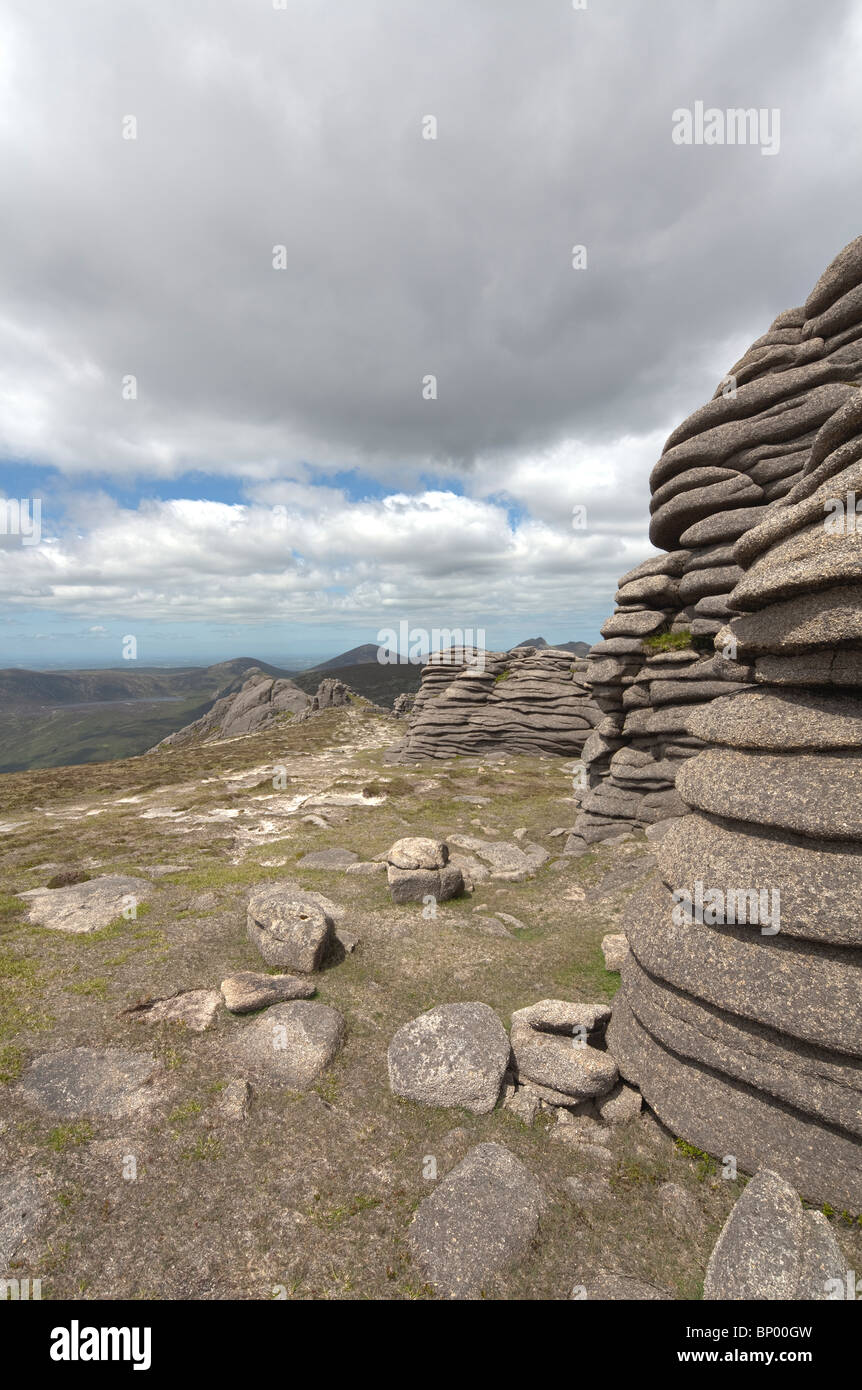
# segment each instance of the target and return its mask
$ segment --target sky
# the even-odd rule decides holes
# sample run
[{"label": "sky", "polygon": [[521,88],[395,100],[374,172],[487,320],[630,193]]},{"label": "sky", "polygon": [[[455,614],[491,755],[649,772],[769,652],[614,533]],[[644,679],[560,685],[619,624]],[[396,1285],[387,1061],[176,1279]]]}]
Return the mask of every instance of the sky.
[{"label": "sky", "polygon": [[[827,262],[861,230],[862,10],[850,0],[698,0],[145,0],[6,0],[0,22],[0,494],[0,642],[0,666],[121,666],[132,635],[139,664],[199,664],[247,655],[288,667],[324,658],[399,626],[480,633],[493,649],[540,634],[550,641],[597,640],[620,575],[648,556],[648,474],[672,428],[711,396],[727,370],[780,311],[801,303]],[[678,143],[679,112],[697,104],[770,112],[770,136],[744,145]]]}]

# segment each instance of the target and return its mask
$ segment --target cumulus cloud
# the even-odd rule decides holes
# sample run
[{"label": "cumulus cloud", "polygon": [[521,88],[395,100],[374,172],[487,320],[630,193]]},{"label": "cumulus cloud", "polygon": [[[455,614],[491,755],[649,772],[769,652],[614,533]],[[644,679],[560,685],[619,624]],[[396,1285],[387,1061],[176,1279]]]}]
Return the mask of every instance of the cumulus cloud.
[{"label": "cumulus cloud", "polygon": [[[8,0],[0,26],[0,177],[8,199],[0,225],[0,456],[57,467],[71,483],[67,516],[32,553],[0,545],[11,603],[98,619],[131,607],[154,618],[248,620],[267,609],[304,622],[407,604],[530,613],[544,603],[571,615],[608,609],[618,573],[646,555],[646,476],[668,430],[709,395],[724,371],[780,310],[799,302],[828,259],[860,229],[856,159],[862,19],[852,1],[758,0],[697,8],[688,0],[604,0],[578,12],[565,0],[362,0],[292,0],[284,10],[267,3]],[[757,148],[681,147],[671,141],[672,111],[695,103],[781,109],[781,153],[765,160]],[[144,496],[193,469],[242,480],[246,506],[199,500],[116,503],[93,487],[124,480]],[[343,481],[352,469],[380,486],[366,501]],[[587,508],[587,533],[572,533],[574,505]],[[587,246],[587,269],[572,268],[572,245]],[[437,399],[423,399],[422,379],[436,377]],[[422,139],[427,115],[437,120],[437,139]]]}]

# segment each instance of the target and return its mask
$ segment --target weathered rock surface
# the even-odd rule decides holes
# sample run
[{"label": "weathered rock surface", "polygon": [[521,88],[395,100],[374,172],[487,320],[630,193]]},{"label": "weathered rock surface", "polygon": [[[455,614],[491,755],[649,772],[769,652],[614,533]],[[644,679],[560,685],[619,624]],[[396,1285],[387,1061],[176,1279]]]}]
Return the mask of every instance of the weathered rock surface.
[{"label": "weathered rock surface", "polygon": [[334,1059],[343,1041],[345,1029],[343,1018],[335,1009],[314,1001],[299,1000],[275,1005],[264,1014],[244,1026],[234,1045],[234,1057],[245,1072],[265,1084],[300,1091],[307,1089]]},{"label": "weathered rock surface", "polygon": [[240,972],[225,979],[221,985],[221,994],[228,1010],[236,1014],[255,1012],[273,1004],[300,998],[307,998],[313,996],[316,986],[312,980],[287,974],[272,975],[253,972]]},{"label": "weathered rock surface", "polygon": [[172,996],[147,1000],[123,1012],[137,1021],[152,1024],[168,1022],[177,1024],[194,1032],[202,1032],[211,1026],[222,1001],[220,993],[214,990],[193,990],[180,992]]},{"label": "weathered rock surface", "polygon": [[157,1080],[162,1069],[160,1063],[152,1055],[118,1048],[105,1050],[83,1047],[43,1054],[35,1059],[24,1072],[17,1090],[23,1099],[52,1114],[62,1117],[75,1117],[91,1113],[119,1117],[145,1112],[158,1098]]},{"label": "weathered rock surface", "polygon": [[[630,902],[625,927],[630,947],[608,1037],[623,1077],[637,1085],[658,1116],[680,1136],[716,1155],[734,1154],[743,1172],[767,1167],[808,1200],[854,1211],[862,1209],[862,963],[858,897],[862,828],[862,696],[853,674],[862,655],[862,574],[854,500],[862,484],[862,303],[858,304],[853,334],[797,367],[748,378],[732,407],[717,399],[673,434],[653,479],[662,486],[699,458],[715,462],[726,440],[755,468],[787,452],[787,471],[764,486],[771,499],[759,523],[738,533],[733,557],[743,574],[726,600],[733,615],[714,639],[726,673],[737,663],[737,692],[689,710],[688,733],[710,745],[682,765],[675,789],[695,812],[674,822],[656,846],[660,878]],[[862,283],[862,237],[844,251],[816,290],[820,305],[839,263]],[[743,397],[757,402],[763,429],[753,451],[740,435]],[[792,1297],[790,1275],[772,1291],[725,1296]],[[768,436],[783,449],[763,450]],[[815,1245],[823,1232],[807,1232]]]},{"label": "weathered rock surface", "polygon": [[424,1276],[440,1293],[453,1299],[479,1296],[486,1282],[526,1255],[538,1231],[539,1220],[547,1199],[538,1181],[507,1148],[494,1142],[477,1145],[439,1184],[434,1192],[420,1204],[407,1235],[413,1261]]},{"label": "weathered rock surface", "polygon": [[748,1185],[731,1212],[710,1257],[704,1287],[704,1300],[829,1300],[833,1280],[843,1287],[846,1272],[844,1259],[823,1213],[804,1209],[797,1193],[783,1178],[767,1169],[761,1169]]},{"label": "weathered rock surface", "polygon": [[413,705],[399,753],[404,759],[447,758],[458,754],[500,751],[567,754],[578,753],[591,730],[601,721],[601,714],[583,681],[584,659],[564,649],[522,646],[507,652],[478,652],[470,648],[454,648],[435,654],[422,671],[422,683]]},{"label": "weathered rock surface", "polygon": [[247,912],[247,929],[249,938],[269,965],[288,972],[310,973],[319,969],[333,940],[334,932],[333,919],[316,898],[280,885],[272,885],[251,894]]},{"label": "weathered rock surface", "polygon": [[401,1027],[393,1038],[388,1051],[389,1085],[395,1094],[429,1105],[460,1106],[479,1114],[491,1111],[497,1103],[510,1055],[509,1039],[497,1015],[484,1003],[455,1003],[436,1007]]},{"label": "weathered rock surface", "polygon": [[28,921],[51,929],[77,934],[87,933],[105,927],[126,913],[132,912],[153,893],[153,885],[145,879],[122,875],[105,875],[53,889],[43,888],[26,891],[18,895],[30,906],[26,915]]},{"label": "weathered rock surface", "polygon": [[[605,640],[590,651],[585,679],[598,704],[616,723],[603,745],[589,740],[583,753],[589,785],[575,827],[575,846],[612,838],[623,824],[645,827],[682,812],[678,803],[654,795],[672,791],[677,771],[698,752],[698,739],[712,741],[709,710],[714,699],[745,688],[756,679],[773,679],[769,662],[824,658],[837,667],[835,677],[809,666],[809,678],[859,684],[862,669],[846,648],[862,646],[862,618],[853,587],[862,565],[862,527],[839,538],[824,529],[824,509],[852,490],[856,457],[842,436],[832,450],[832,421],[859,396],[855,382],[862,378],[862,305],[857,296],[841,313],[855,318],[839,336],[821,337],[803,309],[790,312],[794,329],[774,328],[734,365],[711,399],[671,434],[651,477],[652,542],[670,552],[648,560],[621,578],[616,603],[624,605],[601,629]],[[833,748],[837,739],[858,739],[851,714],[822,711],[821,727],[806,748]],[[653,777],[648,788],[624,776],[620,754],[633,750],[649,755]],[[723,632],[731,619],[738,663],[707,655],[703,644]],[[637,646],[637,640],[690,632],[693,646],[686,652]],[[772,739],[800,737],[802,710],[794,723],[785,704],[772,731]],[[744,716],[759,708],[758,724],[767,723],[771,706],[739,703],[734,736],[744,748]],[[695,736],[686,748],[669,746],[686,728]],[[858,240],[842,254],[855,264],[862,259]],[[609,642],[634,638],[636,646],[608,652]],[[824,467],[823,452],[834,450],[834,465]],[[661,679],[663,665],[676,678],[666,684]],[[819,450],[813,467],[807,463],[813,448]]]},{"label": "weathered rock surface", "polygon": [[581,1005],[559,1000],[546,1000],[512,1014],[511,1043],[515,1075],[518,1080],[532,1082],[568,1097],[568,1104],[608,1093],[618,1080],[618,1069],[613,1057],[602,1046],[610,1009],[603,1005]]}]

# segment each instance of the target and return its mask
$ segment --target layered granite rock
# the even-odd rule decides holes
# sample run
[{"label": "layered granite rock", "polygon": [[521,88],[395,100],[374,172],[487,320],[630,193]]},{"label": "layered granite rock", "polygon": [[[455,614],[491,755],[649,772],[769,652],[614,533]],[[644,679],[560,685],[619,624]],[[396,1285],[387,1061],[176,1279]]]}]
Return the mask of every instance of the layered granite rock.
[{"label": "layered granite rock", "polygon": [[414,702],[405,737],[397,752],[405,759],[440,758],[499,750],[516,753],[578,755],[591,732],[603,718],[585,683],[586,660],[562,649],[521,646],[506,652],[479,652],[471,648],[452,648],[435,654],[423,669],[421,686]]},{"label": "layered granite rock", "polygon": [[[862,237],[837,256],[803,307],[782,313],[725,376],[712,399],[673,431],[651,476],[651,541],[669,553],[652,557],[621,578],[616,609],[589,655],[586,679],[605,717],[584,746],[585,781],[572,849],[610,837],[629,826],[644,827],[686,811],[675,788],[677,770],[704,747],[704,736],[688,718],[715,698],[760,679],[803,684],[822,673],[826,642],[837,668],[829,683],[852,685],[862,682],[862,659],[833,637],[837,627],[862,637],[862,617],[854,606],[851,572],[861,553],[851,546],[840,562],[834,559],[822,526],[822,497],[807,495],[807,517],[773,560],[759,559],[764,540],[773,536],[805,475],[814,494],[824,481],[807,465],[815,439],[825,448],[834,419],[856,397],[862,369]],[[738,661],[726,661],[723,643],[711,643],[730,619],[752,609],[753,596],[776,607],[765,618],[756,610],[737,629]],[[806,579],[831,574],[831,596],[806,591]],[[778,566],[784,578],[770,580],[764,569]],[[666,634],[684,645],[673,650]],[[768,630],[778,620],[781,632]]]},{"label": "layered granite rock", "polygon": [[[659,877],[630,902],[626,933],[630,947],[608,1037],[620,1070],[678,1135],[718,1156],[734,1156],[743,1171],[768,1166],[809,1200],[858,1213],[862,1208],[862,934],[857,890],[862,879],[862,690],[848,676],[862,659],[862,528],[855,501],[862,493],[862,365],[854,370],[859,382],[819,427],[794,486],[733,547],[741,575],[728,600],[738,615],[716,635],[715,646],[732,652],[753,685],[690,711],[686,730],[709,746],[680,770],[676,789],[692,812],[672,825],[656,846]],[[862,280],[862,239],[832,266],[805,305],[805,342]],[[849,349],[855,341],[845,324],[840,335]]]}]

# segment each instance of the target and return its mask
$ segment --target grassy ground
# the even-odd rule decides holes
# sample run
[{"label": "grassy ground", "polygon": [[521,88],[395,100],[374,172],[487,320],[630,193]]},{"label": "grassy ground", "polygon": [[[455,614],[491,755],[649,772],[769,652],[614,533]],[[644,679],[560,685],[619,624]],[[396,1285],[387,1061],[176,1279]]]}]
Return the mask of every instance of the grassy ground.
[{"label": "grassy ground", "polygon": [[[566,1195],[565,1178],[598,1172],[554,1136],[545,1117],[530,1130],[503,1109],[484,1116],[419,1106],[390,1095],[385,1051],[397,1027],[434,1003],[482,999],[508,1024],[512,1010],[546,997],[592,1000],[612,998],[618,977],[605,971],[598,943],[622,923],[627,895],[650,866],[642,838],[574,860],[553,855],[536,877],[522,884],[488,883],[423,919],[421,906],[391,904],[384,877],[300,870],[295,863],[306,851],[340,845],[370,859],[404,834],[510,836],[520,827],[554,852],[563,844],[547,833],[574,820],[565,761],[522,757],[390,767],[381,754],[399,731],[392,722],[354,707],[248,738],[109,764],[0,777],[0,1167],[38,1174],[46,1196],[46,1216],[12,1275],[43,1279],[43,1298],[432,1298],[410,1261],[405,1236],[414,1210],[433,1185],[423,1177],[426,1156],[434,1155],[441,1176],[477,1142],[500,1140],[540,1177],[551,1198],[534,1251],[517,1269],[488,1283],[488,1297],[560,1299],[601,1269],[658,1283],[679,1298],[699,1297],[708,1253],[742,1185],[721,1180],[710,1160],[684,1150],[648,1116],[613,1135],[610,1199],[581,1206]],[[142,998],[188,988],[215,988],[233,970],[263,968],[245,934],[245,904],[252,884],[286,877],[324,892],[344,908],[343,925],[361,941],[355,953],[320,974],[317,997],[344,1014],[348,1041],[332,1068],[306,1095],[258,1090],[248,1122],[229,1125],[218,1115],[221,1092],[235,1075],[234,1044],[247,1021],[221,1011],[213,1028],[200,1036],[168,1024],[153,1028],[121,1013]],[[89,1115],[63,1123],[24,1104],[14,1086],[24,1066],[45,1050],[85,1045],[153,1050],[164,1066],[160,1098],[146,1118],[118,1120]],[[17,892],[44,884],[61,867],[140,874],[165,864],[183,866],[158,879],[135,921],[121,920],[87,936],[69,936],[27,924]],[[701,1219],[681,1232],[663,1215],[656,1187],[670,1178],[693,1195]],[[511,913],[526,924],[511,940],[483,935],[474,924],[477,904]],[[862,1268],[858,1231],[835,1221],[851,1267]],[[327,828],[301,823],[306,810],[327,817]],[[291,799],[310,795],[299,815],[285,813]],[[134,1181],[123,1177],[129,1155],[137,1161]],[[271,778],[281,767],[283,787],[274,794]]]}]

